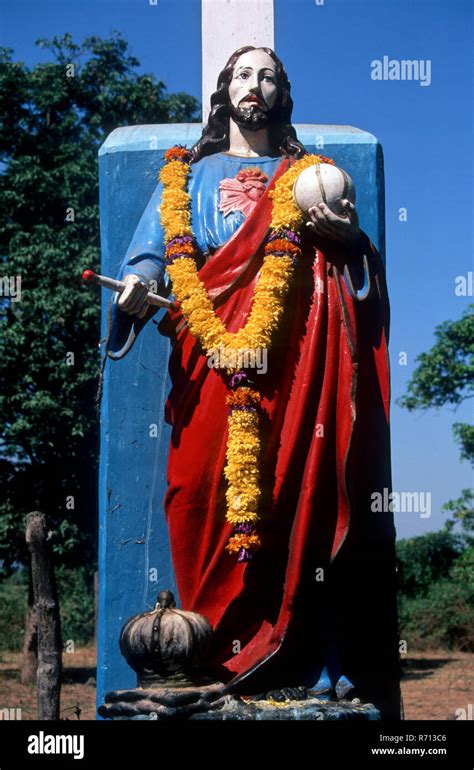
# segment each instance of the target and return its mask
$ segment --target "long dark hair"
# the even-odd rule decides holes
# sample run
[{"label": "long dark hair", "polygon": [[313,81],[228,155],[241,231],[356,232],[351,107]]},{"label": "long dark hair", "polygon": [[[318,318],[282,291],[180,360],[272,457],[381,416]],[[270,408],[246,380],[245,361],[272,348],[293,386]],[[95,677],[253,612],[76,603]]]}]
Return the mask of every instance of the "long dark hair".
[{"label": "long dark hair", "polygon": [[287,74],[281,61],[272,49],[265,47],[257,48],[253,46],[246,46],[238,49],[231,55],[226,65],[218,76],[217,90],[211,95],[211,111],[209,115],[208,122],[204,128],[201,137],[192,148],[193,157],[192,162],[196,162],[206,156],[229,149],[229,131],[230,101],[228,93],[228,88],[233,75],[234,66],[239,57],[246,52],[254,50],[263,50],[272,58],[276,66],[277,83],[278,87],[277,101],[272,110],[272,120],[268,126],[270,143],[275,152],[279,152],[283,155],[299,158],[306,154],[304,146],[298,141],[295,129],[291,123],[293,103],[290,93],[291,86]]}]

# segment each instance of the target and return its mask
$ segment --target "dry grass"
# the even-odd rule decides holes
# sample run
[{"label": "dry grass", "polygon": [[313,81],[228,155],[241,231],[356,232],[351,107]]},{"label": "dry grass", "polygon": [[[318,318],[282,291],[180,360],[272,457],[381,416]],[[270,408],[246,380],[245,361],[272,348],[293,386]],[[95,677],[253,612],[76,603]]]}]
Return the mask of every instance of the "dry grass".
[{"label": "dry grass", "polygon": [[[78,649],[72,654],[63,653],[64,676],[61,691],[61,718],[75,720],[80,711],[80,719],[96,719],[95,698],[95,682],[96,650],[94,645]],[[21,653],[0,652],[0,708],[21,708],[21,715],[23,720],[33,720],[37,719],[36,696],[36,689],[34,685],[21,685],[19,666],[21,662]]]},{"label": "dry grass", "polygon": [[[457,709],[467,709],[469,703],[474,704],[474,654],[439,650],[426,650],[401,657],[405,674],[402,687],[406,719],[423,720],[453,720],[457,718],[455,713]],[[61,718],[66,719],[77,719],[76,709],[80,709],[80,719],[95,719],[95,676],[96,654],[95,646],[79,648],[74,654],[64,654],[64,681],[61,692]],[[36,692],[34,685],[24,685],[20,683],[19,666],[22,654],[2,652],[0,656],[0,708],[21,708],[23,720],[36,720]]]},{"label": "dry grass", "polygon": [[401,656],[405,676],[401,683],[404,703],[405,719],[453,720],[460,717],[454,713],[459,709],[467,709],[469,704],[474,704],[474,654],[454,651],[434,650],[426,650]]}]

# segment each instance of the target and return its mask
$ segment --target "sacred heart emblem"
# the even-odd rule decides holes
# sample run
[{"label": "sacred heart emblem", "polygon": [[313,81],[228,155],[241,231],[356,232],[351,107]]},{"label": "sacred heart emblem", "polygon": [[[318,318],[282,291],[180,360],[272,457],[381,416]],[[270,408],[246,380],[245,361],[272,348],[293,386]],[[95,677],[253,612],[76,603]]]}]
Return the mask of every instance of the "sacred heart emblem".
[{"label": "sacred heart emblem", "polygon": [[239,211],[246,217],[251,213],[258,201],[264,193],[268,179],[267,175],[257,168],[247,168],[239,171],[235,178],[226,178],[221,181],[219,185],[220,195],[219,210],[226,216],[232,212]]}]

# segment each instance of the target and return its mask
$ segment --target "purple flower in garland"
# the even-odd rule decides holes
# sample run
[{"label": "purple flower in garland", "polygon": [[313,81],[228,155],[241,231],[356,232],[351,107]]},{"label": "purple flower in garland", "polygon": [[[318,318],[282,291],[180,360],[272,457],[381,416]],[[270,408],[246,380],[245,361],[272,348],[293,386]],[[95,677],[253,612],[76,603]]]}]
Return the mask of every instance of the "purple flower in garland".
[{"label": "purple flower in garland", "polygon": [[257,412],[257,411],[256,407],[251,406],[247,405],[234,405],[229,409],[229,413],[233,411],[255,412]]},{"label": "purple flower in garland", "polygon": [[177,244],[182,245],[187,243],[190,244],[194,244],[194,238],[191,236],[177,236],[168,242],[167,247],[168,249],[172,246]]},{"label": "purple flower in garland", "polygon": [[288,254],[288,252],[278,250],[271,253],[275,256],[290,257],[291,260],[294,265],[297,265],[299,261],[296,256],[292,254]]},{"label": "purple flower in garland", "polygon": [[[241,534],[249,536],[255,534],[255,529],[254,525],[250,522],[242,522],[234,526],[234,532],[237,534]],[[244,547],[242,547],[239,549],[237,561],[241,563],[251,561],[253,557],[252,551]]]},{"label": "purple flower in garland", "polygon": [[248,550],[249,549],[241,548],[238,553],[237,562],[239,563],[248,562],[252,560],[252,553]]},{"label": "purple flower in garland", "polygon": [[229,384],[231,388],[244,387],[249,386],[249,381],[246,372],[243,370],[238,370],[234,372],[230,379],[230,383]]},{"label": "purple flower in garland", "polygon": [[276,231],[272,232],[268,238],[269,242],[283,238],[289,241],[298,246],[301,246],[301,239],[299,235],[294,231],[287,229],[281,231]]},{"label": "purple flower in garland", "polygon": [[234,526],[234,528],[235,532],[241,534],[245,534],[249,535],[253,533],[254,529],[254,525],[250,522],[242,522]]}]

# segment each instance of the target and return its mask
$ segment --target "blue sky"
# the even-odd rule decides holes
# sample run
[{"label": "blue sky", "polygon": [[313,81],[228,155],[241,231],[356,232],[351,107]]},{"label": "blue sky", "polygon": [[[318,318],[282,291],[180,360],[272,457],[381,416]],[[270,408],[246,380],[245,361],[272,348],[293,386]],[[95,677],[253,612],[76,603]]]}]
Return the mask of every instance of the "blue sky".
[{"label": "blue sky", "polygon": [[[473,81],[472,58],[473,4],[471,0],[329,0],[318,6],[314,0],[275,0],[275,47],[289,73],[295,105],[293,122],[349,124],[369,131],[377,136],[384,147],[386,183],[387,263],[392,310],[391,360],[393,401],[401,395],[412,372],[417,355],[432,345],[435,324],[459,317],[472,298],[455,296],[455,278],[473,270],[472,119]],[[36,38],[71,32],[77,41],[90,34],[106,35],[118,29],[130,43],[132,53],[141,61],[142,69],[162,79],[170,91],[186,91],[201,98],[201,33],[199,0],[159,0],[155,7],[143,0],[0,0],[0,44],[13,48],[17,57],[31,65],[48,57],[33,45]],[[393,404],[392,419],[394,490],[432,492],[432,516],[423,520],[418,514],[403,513],[396,516],[400,538],[440,528],[445,518],[439,511],[441,504],[472,483],[472,474],[467,463],[461,463],[451,433],[452,422],[472,420],[472,402],[467,402],[454,413],[448,409],[422,414],[409,414]],[[431,86],[425,87],[414,81],[373,81],[370,76],[372,61],[387,56],[392,59],[431,60]],[[397,217],[400,206],[408,209],[408,220],[401,223]],[[399,352],[407,352],[408,365],[399,366]]]}]

